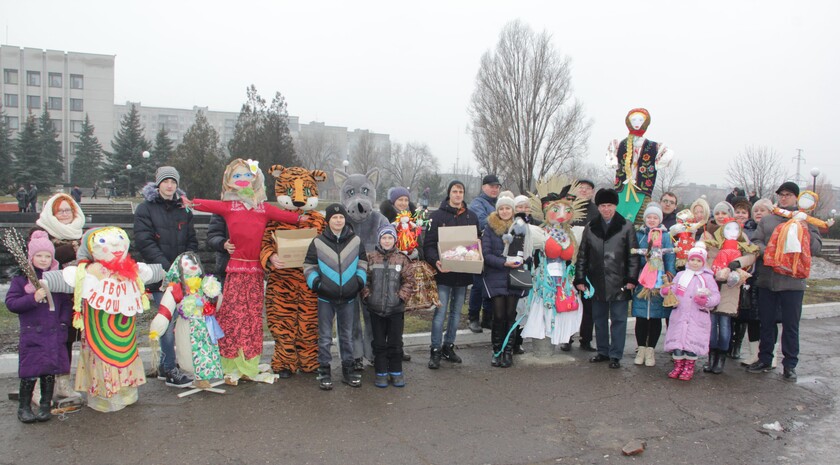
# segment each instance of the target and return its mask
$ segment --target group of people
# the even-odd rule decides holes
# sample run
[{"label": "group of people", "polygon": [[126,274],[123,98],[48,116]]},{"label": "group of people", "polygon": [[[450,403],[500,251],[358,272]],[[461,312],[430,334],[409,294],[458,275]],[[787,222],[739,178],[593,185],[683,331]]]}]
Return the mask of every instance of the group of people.
[{"label": "group of people", "polygon": [[[24,422],[48,421],[51,398],[87,392],[89,406],[102,411],[115,411],[137,400],[137,388],[146,381],[133,338],[119,337],[134,331],[134,315],[148,305],[143,291],[147,285],[160,309],[149,334],[161,345],[157,374],[171,387],[207,386],[216,377],[233,386],[242,380],[271,382],[301,373],[316,373],[320,389],[333,389],[331,348],[335,321],[343,383],[359,388],[364,357],[373,363],[375,387],[405,387],[403,337],[405,308],[415,308],[419,292],[434,293],[429,369],[440,369],[442,361],[461,363],[454,343],[469,287],[469,330],[491,329],[491,367],[510,368],[525,338],[547,340],[568,352],[577,333],[581,350],[595,352],[589,362],[609,362],[609,368],[621,367],[629,308],[635,318],[636,365],[653,366],[664,319],[666,324],[664,349],[675,361],[669,377],[690,380],[698,358],[709,355],[704,371],[721,374],[727,357],[739,358],[742,339],[748,334],[752,359],[744,361],[751,373],[771,372],[776,362],[777,323],[781,322],[784,378],[795,380],[798,360],[798,327],[810,255],[819,254],[821,222],[808,214],[817,200],[788,181],[777,189],[778,203],[738,197],[710,208],[703,197],[677,212],[678,198],[668,191],[656,202],[644,191],[640,203],[627,206],[616,188],[595,189],[593,181],[553,179],[538,182],[536,194],[514,196],[493,173],[483,178],[480,196],[468,205],[463,181],[451,180],[439,208],[427,212],[428,189],[415,212],[408,188],[393,187],[376,217],[358,215],[369,208],[349,198],[375,189],[375,174],[344,177],[341,186],[348,199],[317,212],[317,183],[327,179],[324,171],[271,166],[279,208],[266,203],[264,174],[255,161],[236,159],[225,170],[221,200],[189,199],[179,187],[180,175],[174,167],[160,166],[135,213],[134,244],[144,263],[137,264],[128,257],[128,235],[115,227],[84,229],[85,217],[76,199],[60,193],[47,200],[28,240],[29,273],[14,278],[5,303],[21,320],[19,419]],[[212,213],[207,242],[217,253],[218,280],[205,278],[199,258],[192,210]],[[277,241],[283,230],[311,229],[315,235],[301,264],[292,264]],[[475,228],[476,243],[461,250],[442,250],[441,237],[447,227]],[[125,308],[110,308],[101,294],[109,288],[136,288],[136,299]],[[450,270],[452,252],[479,255],[484,267],[477,273]],[[269,366],[261,365],[263,309],[276,345]],[[74,386],[69,383],[72,343],[82,341],[82,355]],[[36,382],[40,382],[40,399],[31,411]],[[176,328],[186,328],[187,339],[176,339]],[[797,251],[786,249],[791,240],[799,241]],[[127,304],[115,296],[114,307]]]},{"label": "group of people", "polygon": [[20,185],[15,195],[18,205],[19,212],[37,212],[38,187],[33,183],[30,183],[28,191],[23,185]]}]

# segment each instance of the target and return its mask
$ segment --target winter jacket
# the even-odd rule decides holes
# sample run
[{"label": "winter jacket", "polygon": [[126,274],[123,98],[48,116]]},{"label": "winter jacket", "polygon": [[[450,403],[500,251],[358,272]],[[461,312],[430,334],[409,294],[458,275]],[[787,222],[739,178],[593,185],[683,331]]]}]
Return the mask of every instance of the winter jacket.
[{"label": "winter jacket", "polygon": [[320,300],[337,304],[346,303],[354,300],[365,285],[367,274],[367,264],[365,250],[361,240],[353,231],[349,225],[345,225],[339,236],[335,235],[329,227],[325,228],[324,232],[313,240],[308,249],[303,268],[304,277],[309,288],[316,292]]},{"label": "winter jacket", "polygon": [[[448,200],[444,200],[438,209],[430,214],[431,224],[424,238],[424,259],[437,271],[436,263],[439,259],[438,245],[439,241],[439,228],[453,226],[475,226],[478,232],[478,218],[468,207],[457,210],[449,205]],[[437,284],[453,287],[464,287],[473,283],[473,275],[467,273],[445,272],[439,272],[434,276]]]},{"label": "winter jacket", "polygon": [[504,265],[507,259],[504,253],[504,243],[502,237],[510,228],[512,221],[502,221],[494,211],[488,218],[488,225],[481,236],[482,250],[485,262],[484,271],[482,275],[485,291],[485,297],[490,298],[499,296],[516,295],[521,296],[522,290],[512,290],[508,288],[509,280],[509,268]]},{"label": "winter jacket", "polygon": [[[379,209],[380,213],[391,223],[395,221],[397,216],[399,212],[389,199],[385,199],[380,203]],[[413,214],[417,208],[413,202],[409,202],[408,211]]]},{"label": "winter jacket", "polygon": [[[66,344],[73,313],[71,295],[58,293],[52,294],[56,310],[50,311],[48,303],[39,303],[35,301],[34,294],[25,293],[25,287],[29,280],[24,276],[17,276],[12,279],[5,300],[5,304],[11,312],[18,314],[20,326],[19,361],[19,377],[28,378],[51,374],[62,374],[70,372],[70,363]],[[42,274],[40,270],[35,270],[39,279]]]},{"label": "winter jacket", "polygon": [[18,202],[18,207],[21,209],[25,209],[28,204],[27,197],[27,192],[22,188],[18,190],[16,194],[16,198]]},{"label": "winter jacket", "polygon": [[367,284],[362,291],[361,296],[366,305],[368,310],[382,317],[386,317],[396,313],[401,313],[405,311],[405,303],[410,299],[414,292],[415,284],[414,274],[411,268],[411,260],[395,247],[387,252],[378,246],[375,251],[367,254],[368,270]]},{"label": "winter jacket", "polygon": [[586,284],[587,277],[594,288],[593,301],[620,301],[631,300],[630,291],[625,289],[625,285],[629,283],[636,285],[640,269],[638,256],[630,253],[631,248],[638,248],[638,244],[632,224],[618,214],[614,214],[608,226],[600,215],[589,222],[583,232],[576,265],[575,285]]},{"label": "winter jacket", "polygon": [[[697,276],[691,280],[683,295],[677,295],[678,305],[671,313],[668,328],[666,332],[664,351],[669,352],[677,349],[694,353],[699,356],[708,354],[711,330],[711,318],[708,310],[718,305],[720,298],[718,287],[710,270],[706,267],[701,275],[702,285]],[[711,292],[704,310],[693,299],[699,289],[705,287]],[[674,279],[674,284],[679,282],[681,275],[687,271],[681,271]],[[677,286],[673,284],[670,289],[674,293]]]},{"label": "winter jacket", "polygon": [[[756,286],[760,288],[766,288],[773,292],[784,291],[804,291],[806,287],[806,279],[795,278],[777,273],[772,268],[765,266],[763,260],[756,264],[757,275]],[[770,239],[775,229],[789,220],[781,216],[773,214],[768,214],[759,223],[752,237],[751,242],[759,247],[759,257],[763,257],[767,243]],[[822,245],[822,239],[818,230],[815,226],[805,223],[799,223],[807,225],[810,232],[810,249],[812,257],[819,255]]]},{"label": "winter jacket", "polygon": [[230,258],[230,255],[224,246],[229,237],[225,220],[219,215],[213,214],[209,223],[207,231],[207,244],[215,253],[216,276],[223,282],[226,275],[226,268]]},{"label": "winter jacket", "polygon": [[135,209],[134,234],[134,242],[143,259],[147,263],[158,263],[167,271],[176,257],[182,253],[189,251],[197,252],[198,248],[198,243],[193,223],[193,214],[184,209],[181,197],[184,193],[179,190],[172,200],[166,200],[161,197],[158,190],[152,182],[143,187],[143,194],[146,200]]},{"label": "winter jacket", "polygon": [[677,220],[676,215],[677,211],[676,210],[670,213],[663,213],[662,225],[669,229],[674,225],[675,225]]},{"label": "winter jacket", "polygon": [[[644,298],[638,296],[644,288],[638,285],[633,291],[632,314],[634,317],[649,318],[668,318],[672,309],[663,306],[664,298],[657,293],[654,295],[649,294]],[[665,253],[663,257],[664,272],[670,273],[671,280],[676,273],[675,263],[676,259],[675,253]],[[645,226],[636,232],[636,237],[640,248],[648,248],[648,242],[649,228]],[[663,231],[661,248],[673,248],[674,246],[671,238],[667,231]],[[640,270],[646,265],[646,256],[640,256]]]},{"label": "winter jacket", "polygon": [[[38,191],[37,186],[33,185],[31,189],[27,192],[27,203],[32,205],[36,205],[37,203]],[[34,208],[33,211],[35,210]]]},{"label": "winter jacket", "polygon": [[482,192],[482,193],[469,204],[468,209],[475,214],[478,219],[479,231],[484,231],[487,225],[487,219],[490,214],[495,211],[495,207],[496,199],[490,197]]}]

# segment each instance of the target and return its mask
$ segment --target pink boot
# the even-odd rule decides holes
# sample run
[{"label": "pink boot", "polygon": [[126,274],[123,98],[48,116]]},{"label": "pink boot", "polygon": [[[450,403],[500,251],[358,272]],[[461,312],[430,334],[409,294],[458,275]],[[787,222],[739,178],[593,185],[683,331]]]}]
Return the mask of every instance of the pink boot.
[{"label": "pink boot", "polygon": [[694,371],[696,360],[684,360],[683,370],[678,377],[680,380],[689,381],[691,380],[694,374]]},{"label": "pink boot", "polygon": [[674,363],[674,367],[672,371],[668,373],[668,377],[672,379],[677,379],[683,370],[686,360],[684,359],[675,359]]}]

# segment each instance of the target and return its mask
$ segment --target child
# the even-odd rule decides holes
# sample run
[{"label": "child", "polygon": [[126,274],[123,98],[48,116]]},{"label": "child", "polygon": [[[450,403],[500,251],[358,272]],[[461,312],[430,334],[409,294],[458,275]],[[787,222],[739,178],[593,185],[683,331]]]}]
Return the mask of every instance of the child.
[{"label": "child", "polygon": [[326,210],[325,216],[328,226],[323,233],[315,238],[310,245],[304,263],[303,270],[307,285],[318,295],[318,330],[319,334],[318,351],[318,373],[319,387],[324,390],[332,389],[330,365],[332,358],[330,351],[332,341],[333,319],[337,320],[337,331],[342,368],[343,382],[353,387],[361,387],[361,374],[354,372],[353,341],[353,317],[356,306],[355,300],[359,291],[365,286],[367,271],[367,264],[364,247],[360,239],[346,223],[347,212],[342,204],[331,204]]},{"label": "child", "polygon": [[[53,296],[55,309],[51,310],[47,300],[46,290],[42,288],[36,290],[25,275],[13,277],[5,301],[9,310],[19,315],[20,326],[19,361],[19,372],[20,382],[18,418],[22,423],[45,422],[51,418],[51,406],[56,374],[70,373],[70,366],[66,343],[73,312],[69,296],[65,294],[57,294]],[[44,271],[58,269],[58,263],[54,258],[55,249],[46,232],[36,230],[32,234],[28,247],[28,258],[35,270],[36,276],[40,279]],[[32,413],[31,404],[35,385],[40,377],[41,397],[37,413]]]},{"label": "child", "polygon": [[388,387],[389,379],[395,387],[405,387],[405,379],[402,370],[402,338],[404,326],[405,303],[411,298],[415,285],[414,274],[411,269],[411,260],[395,246],[397,233],[393,225],[388,224],[381,227],[378,232],[379,243],[376,250],[367,254],[369,274],[368,283],[361,292],[362,298],[370,312],[373,334],[373,349],[375,373],[375,386],[382,388]]},{"label": "child", "polygon": [[665,351],[672,352],[675,363],[674,369],[668,374],[669,378],[689,381],[693,377],[695,364],[698,357],[708,354],[711,329],[711,320],[708,312],[719,303],[720,294],[712,272],[706,267],[707,255],[704,243],[698,242],[689,252],[685,270],[678,273],[671,285],[663,287],[659,292],[665,296],[674,293],[678,302],[670,317],[670,323],[666,332]]}]

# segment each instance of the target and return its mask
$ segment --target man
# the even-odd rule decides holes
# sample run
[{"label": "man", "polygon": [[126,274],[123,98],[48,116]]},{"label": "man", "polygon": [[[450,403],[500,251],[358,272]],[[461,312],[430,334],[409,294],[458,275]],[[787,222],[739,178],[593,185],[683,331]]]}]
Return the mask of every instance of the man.
[{"label": "man", "polygon": [[37,212],[37,205],[38,189],[36,185],[30,182],[29,186],[29,190],[27,193],[27,202],[28,204],[27,211],[32,212]]},{"label": "man", "polygon": [[572,226],[585,226],[589,221],[598,216],[598,209],[593,201],[593,197],[595,193],[595,186],[593,182],[587,179],[580,179],[578,182],[578,187],[576,193],[576,197],[582,198],[587,200],[586,207],[586,215],[573,223]]},{"label": "man", "polygon": [[[586,207],[586,215],[571,224],[574,227],[578,226],[585,227],[588,222],[599,216],[598,208],[592,200],[595,192],[593,182],[587,179],[579,179],[576,195],[568,195],[572,198],[580,197],[587,200]],[[582,317],[579,332],[579,342],[581,350],[592,352],[596,350],[591,344],[592,340],[594,325],[592,317],[592,300],[584,298],[581,294],[582,306]],[[560,349],[564,351],[570,351],[572,340],[570,339],[569,343],[560,343]]]},{"label": "man", "polygon": [[[778,330],[777,321],[780,311],[782,327],[783,379],[796,382],[797,376],[795,369],[798,364],[799,346],[799,328],[806,278],[798,278],[778,272],[760,260],[757,280],[760,329],[759,360],[748,367],[747,371],[751,373],[765,373],[773,370],[772,362]],[[789,220],[781,215],[770,214],[761,219],[752,239],[752,243],[760,247],[759,256],[763,256],[767,245],[776,229],[780,228]],[[794,212],[798,210],[797,206],[799,186],[792,182],[785,182],[776,190],[779,208]],[[817,228],[812,225],[807,225],[810,236],[810,252],[813,257],[821,252],[822,240]],[[806,219],[805,212],[794,214],[795,219]],[[800,228],[808,224],[799,220]]]},{"label": "man", "polygon": [[676,209],[678,200],[676,195],[672,192],[664,192],[659,201],[663,215],[662,224],[668,229],[676,223]]},{"label": "man", "polygon": [[[145,201],[136,208],[134,225],[135,243],[145,263],[159,263],[167,272],[173,262],[182,252],[198,250],[198,243],[193,223],[193,214],[183,207],[182,197],[184,193],[178,189],[180,175],[174,167],[162,166],[157,169],[154,183],[147,184],[142,190]],[[158,377],[164,377],[167,386],[189,388],[193,380],[177,368],[174,347],[174,328],[177,318],[173,318],[165,333],[160,337],[161,353],[161,364],[158,368]],[[162,290],[153,293],[156,303],[160,302]]]},{"label": "man", "polygon": [[631,249],[638,247],[634,226],[622,216],[616,214],[616,207],[619,200],[617,192],[612,189],[600,189],[595,197],[595,202],[598,207],[599,215],[588,223],[583,233],[576,264],[575,287],[582,292],[586,290],[587,278],[594,288],[592,307],[597,346],[597,354],[589,360],[594,363],[610,360],[609,367],[615,369],[619,368],[625,345],[628,310],[628,302],[631,298],[631,291],[637,284],[640,264],[638,255],[631,253]]},{"label": "man", "polygon": [[732,191],[727,195],[725,199],[726,201],[727,202],[731,204],[733,198],[739,196],[741,191],[739,187],[734,187]]},{"label": "man", "polygon": [[78,185],[74,185],[71,191],[71,195],[76,202],[77,203],[81,203],[82,195],[82,191],[79,187]]},{"label": "man", "polygon": [[755,190],[751,190],[749,193],[749,202],[754,205],[760,199],[757,195],[757,193]]},{"label": "man", "polygon": [[[482,333],[484,328],[491,329],[492,311],[490,305],[490,299],[485,297],[483,281],[480,275],[474,275],[469,300],[469,329],[475,333]],[[482,193],[470,203],[468,208],[478,218],[479,236],[487,225],[487,218],[489,214],[495,211],[495,203],[502,187],[496,174],[487,174],[482,180]],[[481,312],[484,308],[484,315],[481,319]]]}]

